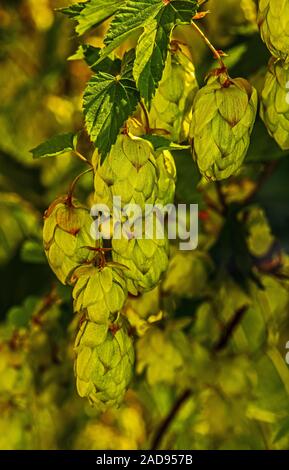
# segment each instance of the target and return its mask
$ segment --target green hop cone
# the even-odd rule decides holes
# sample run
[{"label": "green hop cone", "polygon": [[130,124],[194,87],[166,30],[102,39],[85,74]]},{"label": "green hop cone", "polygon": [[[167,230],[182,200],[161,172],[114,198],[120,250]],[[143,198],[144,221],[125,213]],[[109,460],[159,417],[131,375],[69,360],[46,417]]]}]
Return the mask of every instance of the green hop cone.
[{"label": "green hop cone", "polygon": [[120,269],[116,269],[110,266],[100,267],[92,265],[88,265],[76,269],[74,273],[73,279],[75,283],[73,291],[74,305],[74,311],[79,312],[86,310],[88,319],[94,322],[107,324],[112,314],[118,314],[123,307],[127,297],[127,293],[126,284]]},{"label": "green hop cone", "polygon": [[270,134],[284,151],[289,149],[289,99],[288,101],[289,91],[288,87],[289,79],[289,66],[286,67],[283,61],[279,60],[270,60],[269,65],[268,72],[267,72],[264,86],[261,97],[261,103],[260,114]]},{"label": "green hop cone", "polygon": [[168,266],[169,246],[167,235],[165,230],[161,231],[157,217],[154,213],[150,215],[155,219],[150,221],[148,225],[156,227],[152,234],[146,233],[144,228],[142,237],[138,236],[134,237],[123,230],[121,238],[117,239],[112,239],[112,246],[113,250],[112,255],[114,261],[128,269],[123,269],[123,273],[126,278],[128,291],[134,295],[151,290],[159,283]]},{"label": "green hop cone", "polygon": [[163,383],[184,386],[184,381],[188,379],[192,354],[192,349],[187,337],[181,329],[181,323],[173,322],[166,325],[166,328],[159,328],[154,326],[150,327],[142,337],[137,341],[136,346],[137,365],[136,368],[137,373],[141,374],[145,372],[148,383],[152,386],[159,383]]},{"label": "green hop cone", "polygon": [[257,107],[257,91],[243,78],[230,79],[225,73],[217,76],[211,76],[205,86],[197,93],[194,104],[190,136],[192,140],[193,155],[203,176],[209,180],[221,180],[229,177],[238,171],[244,161],[250,142],[250,137],[256,117]]},{"label": "green hop cone", "polygon": [[158,189],[157,194],[157,198],[155,204],[160,204],[165,205],[174,203],[175,192],[176,176],[176,169],[174,159],[172,155],[169,151],[165,150],[165,151],[160,152],[156,159],[157,166],[158,170],[157,187]]},{"label": "green hop cone", "polygon": [[167,62],[160,85],[152,102],[149,116],[149,120],[151,128],[163,129],[168,132],[168,137],[175,142],[184,142],[188,137],[191,118],[191,111],[195,95],[198,89],[195,73],[195,69],[192,63],[181,50],[177,43],[172,43],[171,53],[168,56]]},{"label": "green hop cone", "polygon": [[113,196],[117,196],[121,198],[122,207],[131,204],[138,204],[143,211],[145,204],[154,204],[157,196],[157,173],[156,156],[152,146],[149,142],[138,137],[123,134],[118,137],[116,144],[112,148],[109,154],[101,166],[99,163],[98,153],[94,153],[93,162],[96,168],[94,182],[94,187],[95,191],[94,200],[95,204],[106,204],[111,211],[113,202]]},{"label": "green hop cone", "polygon": [[289,62],[289,4],[288,0],[259,0],[258,11],[258,23],[260,30],[261,36],[267,47],[273,56],[277,58],[280,58],[286,62]]},{"label": "green hop cone", "polygon": [[33,389],[33,374],[27,362],[26,353],[26,338],[20,333],[11,334],[8,330],[1,331],[0,346],[0,373],[3,378],[0,384],[0,401],[5,400],[18,399],[22,402],[28,399],[27,393],[32,393]]},{"label": "green hop cone", "polygon": [[274,243],[275,239],[272,233],[271,228],[269,224],[265,214],[263,210],[257,206],[251,209],[246,215],[246,230],[248,234],[247,241],[248,247],[251,255],[256,258],[260,258],[264,257],[268,254]]},{"label": "green hop cone", "polygon": [[134,353],[133,342],[129,335],[125,324],[120,320],[110,325],[106,324],[100,325],[86,320],[81,326],[75,342],[75,351],[76,355],[75,366],[75,372],[78,392],[81,397],[87,397],[89,401],[101,410],[111,406],[116,406],[120,404],[131,379],[134,361]]},{"label": "green hop cone", "polygon": [[90,259],[94,255],[85,247],[97,245],[90,234],[91,226],[93,221],[87,209],[81,206],[74,200],[71,201],[69,197],[61,197],[52,203],[46,212],[44,217],[43,240],[45,252],[50,266],[60,281],[64,284],[69,283],[71,275],[76,267]]}]

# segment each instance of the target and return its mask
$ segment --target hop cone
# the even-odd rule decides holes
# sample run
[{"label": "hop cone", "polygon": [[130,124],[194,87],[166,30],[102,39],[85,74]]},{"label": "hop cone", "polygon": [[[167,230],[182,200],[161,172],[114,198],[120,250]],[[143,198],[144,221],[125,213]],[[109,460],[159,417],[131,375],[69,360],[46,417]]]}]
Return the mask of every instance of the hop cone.
[{"label": "hop cone", "polygon": [[[127,268],[123,272],[127,280],[127,285],[128,291],[135,296],[138,292],[144,292],[153,289],[159,282],[163,274],[167,269],[168,265],[169,245],[166,233],[161,234],[160,232],[149,235],[145,239],[145,232],[143,232],[143,237],[133,237],[124,233],[120,239],[112,239],[113,253],[112,251],[113,260]],[[149,222],[154,224],[154,221]]]},{"label": "hop cone", "polygon": [[122,207],[131,204],[136,204],[140,206],[143,211],[145,204],[154,204],[157,196],[157,173],[155,153],[150,143],[138,137],[134,137],[127,135],[120,135],[116,143],[112,148],[110,153],[105,160],[102,165],[98,166],[98,156],[94,155],[94,163],[97,168],[95,174],[94,184],[95,192],[94,200],[96,204],[105,204],[112,210],[112,200],[113,196],[117,196],[121,197]]},{"label": "hop cone", "polygon": [[188,138],[191,116],[191,111],[195,95],[198,89],[198,85],[196,80],[194,67],[192,63],[180,49],[177,45],[172,44],[172,50],[168,57],[162,80],[155,96],[151,104],[151,109],[149,115],[150,126],[153,128],[164,129],[169,133],[169,138],[176,142],[182,142]]},{"label": "hop cone", "polygon": [[76,282],[73,290],[74,306],[75,312],[80,312],[86,310],[89,320],[99,323],[108,324],[111,314],[117,313],[122,309],[127,297],[127,293],[125,281],[119,272],[112,267],[108,266],[102,268],[91,265],[78,268],[75,272],[73,278]]},{"label": "hop cone", "polygon": [[77,382],[77,388],[78,392],[81,397],[86,397],[95,405],[101,409],[111,406],[119,405],[122,399],[131,378],[134,360],[134,351],[132,341],[128,334],[126,327],[119,321],[110,325],[100,325],[86,320],[82,325],[77,336],[75,344],[76,359],[75,364],[75,371]]},{"label": "hop cone", "polygon": [[262,38],[270,52],[275,57],[280,58],[286,62],[289,62],[289,4],[288,0],[259,0],[258,17],[258,23]]},{"label": "hop cone", "polygon": [[32,372],[26,360],[26,347],[19,338],[19,336],[6,336],[10,333],[8,332],[1,331],[0,354],[0,373],[3,378],[0,384],[0,402],[4,399],[11,399],[11,397],[22,399],[26,399],[28,391],[32,392],[33,384],[33,379]]},{"label": "hop cone", "polygon": [[219,180],[227,178],[236,172],[241,166],[246,155],[257,111],[257,92],[245,79],[239,78],[232,80],[223,75],[210,77],[206,86],[197,93],[194,104],[190,134],[192,141],[193,155],[203,176],[212,180]]},{"label": "hop cone", "polygon": [[72,201],[67,197],[56,199],[46,212],[44,218],[43,239],[45,252],[50,266],[60,281],[64,284],[69,282],[69,278],[76,267],[91,258],[92,254],[86,247],[96,245],[90,234],[90,230],[93,220],[87,210],[79,205],[76,201]]},{"label": "hop cone", "polygon": [[148,383],[152,386],[158,383],[176,384],[183,386],[186,379],[183,374],[189,375],[192,350],[188,339],[180,328],[176,321],[168,325],[166,329],[160,329],[156,327],[150,327],[146,333],[138,340],[136,345],[137,365],[137,372],[141,373],[145,372]]},{"label": "hop cone", "polygon": [[269,68],[267,73],[264,87],[262,92],[261,101],[261,107],[260,114],[270,134],[276,141],[283,150],[289,149],[289,106],[288,97],[289,67],[286,67],[283,61],[279,60],[275,61],[271,60],[269,64]]},{"label": "hop cone", "polygon": [[175,194],[176,170],[175,163],[172,155],[169,151],[165,150],[157,156],[156,161],[158,171],[157,188],[158,189],[157,194],[156,204],[160,204],[165,205],[173,203]]}]

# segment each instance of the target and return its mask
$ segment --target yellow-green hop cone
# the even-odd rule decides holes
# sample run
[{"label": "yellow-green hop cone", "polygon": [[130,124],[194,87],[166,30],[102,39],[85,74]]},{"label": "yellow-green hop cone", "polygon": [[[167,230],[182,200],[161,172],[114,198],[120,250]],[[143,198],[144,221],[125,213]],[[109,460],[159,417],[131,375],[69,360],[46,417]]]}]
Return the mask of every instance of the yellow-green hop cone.
[{"label": "yellow-green hop cone", "polygon": [[74,311],[79,312],[86,310],[88,319],[94,322],[108,324],[111,315],[119,313],[123,307],[127,297],[127,293],[126,284],[120,269],[116,269],[110,266],[101,267],[89,265],[77,268],[72,279],[75,281],[73,292],[74,304]]},{"label": "yellow-green hop cone", "polygon": [[111,406],[118,406],[121,402],[131,379],[134,362],[134,350],[132,340],[128,334],[125,324],[120,320],[111,324],[101,325],[88,321],[84,322],[81,326],[75,342],[75,351],[76,355],[75,366],[75,372],[78,392],[81,397],[87,397],[89,401],[101,410]]},{"label": "yellow-green hop cone", "polygon": [[51,268],[59,279],[64,284],[69,283],[71,275],[76,267],[85,262],[93,256],[91,252],[85,247],[90,246],[96,246],[95,240],[91,237],[90,232],[93,220],[87,209],[81,206],[74,200],[71,201],[69,197],[62,197],[53,202],[46,212],[44,217],[43,238],[44,247],[47,258]]},{"label": "yellow-green hop cone", "polygon": [[261,97],[261,102],[260,115],[266,126],[270,135],[274,138],[282,150],[289,150],[289,86],[289,63],[286,67],[282,60],[270,60],[264,86]]},{"label": "yellow-green hop cone", "polygon": [[121,208],[129,204],[138,204],[143,211],[145,204],[154,204],[157,196],[157,175],[156,156],[152,146],[148,141],[135,136],[122,134],[118,138],[104,162],[100,165],[97,153],[94,154],[93,162],[96,169],[94,181],[94,190],[95,188],[94,200],[95,204],[106,204],[111,211],[113,203],[113,196],[121,197]]},{"label": "yellow-green hop cone", "polygon": [[258,9],[258,23],[260,30],[261,36],[267,47],[273,56],[277,58],[280,58],[286,62],[289,62],[289,4],[288,0],[259,0]]},{"label": "yellow-green hop cone", "polygon": [[174,203],[175,192],[176,176],[176,169],[174,159],[172,155],[169,151],[165,150],[158,155],[156,159],[157,166],[158,170],[157,185],[158,190],[157,193],[157,198],[155,204],[160,204],[165,205]]},{"label": "yellow-green hop cone", "polygon": [[256,90],[243,78],[230,79],[225,73],[217,76],[211,76],[206,84],[197,94],[194,102],[192,122],[190,132],[192,143],[193,156],[197,163],[201,174],[209,180],[221,180],[229,177],[238,171],[244,161],[250,142],[250,136],[255,122],[258,100]]},{"label": "yellow-green hop cone", "polygon": [[113,250],[112,255],[114,261],[128,268],[123,270],[123,274],[126,278],[128,291],[133,295],[153,289],[160,281],[168,266],[169,246],[167,235],[158,231],[159,239],[156,234],[147,234],[147,239],[144,232],[142,238],[135,238],[132,236],[127,236],[123,234],[121,238],[112,240],[112,246]]},{"label": "yellow-green hop cone", "polygon": [[151,128],[163,129],[168,132],[168,138],[175,142],[184,142],[188,137],[191,118],[191,111],[195,95],[198,89],[198,85],[196,79],[194,66],[177,44],[173,43],[171,51],[168,58],[161,82],[154,98],[152,101],[149,116],[149,120]]}]

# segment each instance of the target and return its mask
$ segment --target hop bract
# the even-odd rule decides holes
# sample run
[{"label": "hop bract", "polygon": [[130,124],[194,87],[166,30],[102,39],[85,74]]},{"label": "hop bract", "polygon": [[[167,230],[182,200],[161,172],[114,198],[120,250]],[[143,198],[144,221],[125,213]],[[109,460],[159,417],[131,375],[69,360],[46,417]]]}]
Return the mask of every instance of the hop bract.
[{"label": "hop bract", "polygon": [[260,30],[261,36],[267,47],[273,56],[277,58],[280,58],[286,62],[289,62],[289,4],[288,0],[259,0],[258,17],[258,23]]},{"label": "hop bract", "polygon": [[174,200],[175,193],[176,175],[176,169],[174,159],[172,155],[169,151],[165,150],[158,154],[156,160],[158,172],[157,185],[157,198],[155,203],[163,205],[172,204]]},{"label": "hop bract", "polygon": [[196,79],[194,66],[192,63],[180,49],[178,45],[173,43],[166,65],[161,82],[154,98],[151,104],[151,109],[149,115],[149,120],[151,128],[163,129],[168,132],[168,137],[175,142],[182,142],[188,138],[193,100],[198,89],[198,85]]},{"label": "hop bract", "polygon": [[289,99],[288,101],[289,91],[288,87],[289,79],[289,65],[285,66],[284,62],[280,60],[271,60],[269,66],[261,98],[261,105],[260,114],[270,134],[276,141],[283,150],[289,149]]},{"label": "hop bract", "polygon": [[88,319],[95,322],[107,324],[111,315],[119,312],[122,308],[126,300],[127,294],[126,284],[124,279],[119,271],[110,266],[100,267],[91,265],[81,267],[76,270],[74,274],[75,284],[73,291],[74,305],[74,311],[79,312],[86,310]]},{"label": "hop bract", "polygon": [[246,155],[250,142],[250,137],[255,120],[257,109],[257,91],[243,78],[231,79],[225,74],[216,76],[211,76],[205,86],[197,93],[194,103],[192,122],[190,132],[192,144],[193,155],[203,176],[211,180],[219,180],[227,178],[236,172],[241,166]]},{"label": "hop bract", "polygon": [[102,410],[107,407],[119,405],[131,379],[134,360],[134,352],[132,340],[128,334],[126,327],[119,319],[118,321],[109,325],[105,324],[100,325],[93,322],[87,321],[83,323],[76,338],[75,347],[76,356],[75,367],[75,371],[77,382],[77,389],[80,396],[89,398],[90,402]]},{"label": "hop bract", "polygon": [[83,207],[74,200],[72,201],[67,197],[56,199],[46,212],[44,218],[43,239],[45,252],[50,266],[60,281],[64,284],[68,283],[71,275],[75,268],[92,257],[92,253],[86,248],[89,246],[95,246],[96,242],[92,238],[90,234],[91,225],[93,222],[88,210]]},{"label": "hop bract", "polygon": [[112,239],[112,245],[113,249],[112,256],[114,261],[126,267],[122,272],[126,278],[128,291],[135,296],[139,292],[145,292],[154,288],[159,282],[162,276],[167,269],[168,265],[169,247],[168,239],[164,229],[162,232],[157,217],[152,214],[153,218],[149,224],[156,224],[155,229],[152,234],[146,233],[144,228],[142,237],[135,238],[131,235],[124,234],[120,239]]}]

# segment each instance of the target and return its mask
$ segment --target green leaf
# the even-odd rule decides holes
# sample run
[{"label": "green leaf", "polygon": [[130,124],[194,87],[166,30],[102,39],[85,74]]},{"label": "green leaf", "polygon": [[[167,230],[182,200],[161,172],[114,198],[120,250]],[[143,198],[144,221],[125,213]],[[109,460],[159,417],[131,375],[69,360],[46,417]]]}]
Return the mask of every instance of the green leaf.
[{"label": "green leaf", "polygon": [[106,20],[113,15],[125,2],[125,0],[91,0],[87,2],[78,3],[69,7],[66,7],[58,10],[77,21],[78,24],[76,28],[76,32],[80,35],[84,34],[88,30],[97,26],[101,23]]},{"label": "green leaf", "polygon": [[82,3],[77,3],[70,5],[71,6],[61,8],[57,10],[71,18],[75,18],[76,17],[81,13],[85,6],[85,3],[87,2],[80,2]]},{"label": "green leaf", "polygon": [[166,60],[172,31],[176,25],[190,23],[198,8],[198,2],[195,0],[187,0],[183,1],[173,0],[166,4],[163,0],[148,0],[144,1],[128,0],[119,10],[112,21],[104,42],[106,46],[102,52],[99,61],[103,60],[106,57],[116,48],[122,44],[130,35],[138,30],[142,31],[136,49],[136,57],[133,74],[142,97],[143,97],[148,104],[152,98],[161,79]]},{"label": "green leaf", "polygon": [[170,29],[155,20],[145,27],[143,33],[140,37],[136,49],[136,58],[133,71],[138,88],[147,105],[149,104],[154,95],[162,76],[167,56],[170,39]]},{"label": "green leaf", "polygon": [[113,75],[120,73],[121,67],[121,60],[117,58],[113,59],[109,57],[105,58],[101,63],[96,66],[95,64],[99,61],[100,53],[101,49],[87,44],[84,44],[79,46],[79,47],[75,54],[74,54],[68,58],[69,61],[80,60],[84,60],[91,69],[95,72],[102,72],[109,73]]},{"label": "green leaf", "polygon": [[15,306],[10,309],[7,313],[7,320],[8,324],[15,328],[24,328],[28,326],[32,316],[39,302],[38,298],[34,296],[29,296],[31,297],[26,298],[24,302],[21,306]]},{"label": "green leaf", "polygon": [[139,95],[132,74],[132,68],[134,57],[134,52],[130,51],[124,56],[121,73],[120,75],[116,77],[107,73],[101,72],[94,76],[89,82],[85,91],[83,104],[86,124],[88,132],[102,156],[105,156],[115,142],[120,129],[128,118],[135,110],[139,101]]},{"label": "green leaf", "polygon": [[287,437],[288,436],[289,428],[289,418],[287,417],[280,422],[280,427],[275,436],[273,442],[276,443],[283,438]]},{"label": "green leaf", "polygon": [[23,244],[21,248],[21,260],[28,263],[39,264],[46,264],[46,259],[43,248],[42,243],[39,241],[30,240],[26,240]]},{"label": "green leaf", "polygon": [[133,33],[139,29],[144,27],[146,23],[152,22],[159,12],[164,6],[162,0],[139,0],[141,1],[133,0],[128,0],[122,8],[118,12],[112,21],[110,27],[104,40],[105,46],[106,46],[102,53],[103,58],[107,56],[120,45]]},{"label": "green leaf", "polygon": [[159,150],[169,150],[174,151],[172,150],[177,150],[181,151],[182,150],[186,150],[190,149],[190,145],[180,145],[170,141],[166,138],[162,136],[154,135],[143,135],[142,138],[150,142],[153,146],[156,151]]},{"label": "green leaf", "polygon": [[33,154],[33,159],[43,158],[61,155],[67,152],[72,151],[76,149],[77,142],[77,138],[78,138],[77,134],[71,133],[64,133],[66,134],[61,134],[54,136],[50,139],[31,150],[32,156]]}]

